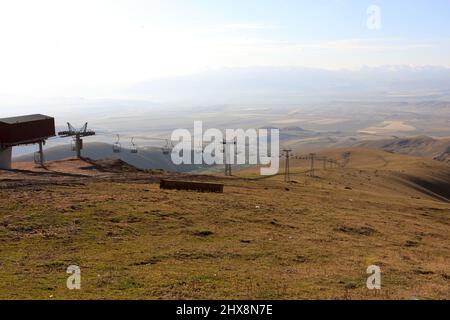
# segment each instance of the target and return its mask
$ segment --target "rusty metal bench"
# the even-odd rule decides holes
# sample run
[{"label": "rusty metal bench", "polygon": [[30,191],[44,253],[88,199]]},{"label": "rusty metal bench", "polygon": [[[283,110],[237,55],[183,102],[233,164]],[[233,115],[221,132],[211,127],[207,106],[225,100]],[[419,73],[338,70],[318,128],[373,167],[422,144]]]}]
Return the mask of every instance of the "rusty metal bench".
[{"label": "rusty metal bench", "polygon": [[179,190],[189,190],[201,192],[210,192],[223,193],[224,184],[200,182],[186,181],[164,180],[160,180],[160,189]]}]

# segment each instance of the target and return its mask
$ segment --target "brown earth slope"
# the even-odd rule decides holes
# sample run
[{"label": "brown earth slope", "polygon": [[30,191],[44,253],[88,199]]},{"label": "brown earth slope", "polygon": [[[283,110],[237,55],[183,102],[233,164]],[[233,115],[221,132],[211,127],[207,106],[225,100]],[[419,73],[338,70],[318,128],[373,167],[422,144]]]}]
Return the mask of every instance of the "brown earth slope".
[{"label": "brown earth slope", "polygon": [[358,147],[369,148],[374,148],[396,153],[415,156],[423,157],[437,160],[449,163],[450,159],[450,139],[448,138],[437,139],[426,136],[418,136],[420,137],[401,138],[367,141],[358,143]]},{"label": "brown earth slope", "polygon": [[[282,174],[271,177],[259,177],[256,169],[242,170],[229,179],[222,176],[195,176],[135,170],[123,163],[68,160],[49,164],[47,173],[29,164],[12,171],[0,171],[0,298],[55,299],[79,298],[152,299],[203,299],[226,298],[257,299],[376,299],[380,298],[403,299],[450,298],[450,204],[444,200],[445,194],[413,179],[419,177],[427,181],[440,180],[447,189],[449,167],[437,162],[372,150],[356,149],[342,149],[328,152],[327,156],[336,158],[344,167],[331,169],[317,169],[315,178],[306,176],[308,164],[305,160],[292,160],[292,183],[284,184]],[[222,182],[226,186],[223,194],[160,190],[157,183],[161,177]],[[379,293],[366,289],[366,268],[372,264],[380,265],[382,272],[382,289]],[[74,264],[80,266],[82,278],[81,290],[66,289],[67,267]]]}]

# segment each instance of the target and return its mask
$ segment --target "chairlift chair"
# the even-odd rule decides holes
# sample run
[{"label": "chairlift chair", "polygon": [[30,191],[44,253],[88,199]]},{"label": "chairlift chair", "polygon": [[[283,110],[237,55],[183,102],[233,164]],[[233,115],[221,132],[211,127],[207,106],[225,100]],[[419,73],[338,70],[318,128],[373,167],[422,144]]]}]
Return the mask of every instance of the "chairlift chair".
[{"label": "chairlift chair", "polygon": [[169,155],[171,153],[172,147],[171,143],[169,143],[169,140],[166,140],[166,144],[162,149],[163,154],[165,155]]},{"label": "chairlift chair", "polygon": [[41,153],[39,152],[35,152],[34,155],[34,162],[35,164],[39,164],[43,163],[43,159],[41,159]]},{"label": "chairlift chair", "polygon": [[113,145],[113,152],[116,153],[120,153],[121,151],[120,136],[121,135],[117,135],[117,140]]},{"label": "chairlift chair", "polygon": [[134,142],[134,137],[132,137],[131,140],[131,145],[130,152],[134,154],[137,154],[138,153],[138,149],[135,143]]},{"label": "chairlift chair", "polygon": [[194,152],[197,154],[203,154],[204,150],[204,148],[202,144],[200,142],[196,148],[194,148]]}]

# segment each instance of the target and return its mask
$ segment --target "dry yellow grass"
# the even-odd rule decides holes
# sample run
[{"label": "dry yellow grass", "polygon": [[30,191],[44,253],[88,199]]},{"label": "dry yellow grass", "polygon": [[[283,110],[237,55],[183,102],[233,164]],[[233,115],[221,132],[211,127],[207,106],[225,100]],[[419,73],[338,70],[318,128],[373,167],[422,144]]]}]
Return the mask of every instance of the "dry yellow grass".
[{"label": "dry yellow grass", "polygon": [[[352,150],[346,168],[318,171],[318,178],[306,177],[303,173],[308,165],[303,161],[293,162],[293,179],[297,183],[285,184],[281,176],[258,178],[255,169],[245,170],[228,179],[218,176],[210,178],[198,176],[194,179],[214,179],[225,183],[225,194],[216,194],[160,190],[157,184],[143,183],[155,180],[155,174],[133,173],[124,174],[119,180],[79,179],[72,184],[57,185],[45,184],[16,186],[6,185],[0,192],[0,298],[55,299],[178,299],[373,299],[450,298],[450,205],[396,178],[396,174],[411,176],[448,175],[448,167],[420,159],[362,150]],[[377,293],[366,289],[366,268],[373,263],[382,268],[382,291]],[[82,274],[82,290],[69,291],[66,287],[66,267],[72,264],[80,265]],[[346,149],[328,153],[341,161]],[[0,173],[0,180],[12,173]]]}]

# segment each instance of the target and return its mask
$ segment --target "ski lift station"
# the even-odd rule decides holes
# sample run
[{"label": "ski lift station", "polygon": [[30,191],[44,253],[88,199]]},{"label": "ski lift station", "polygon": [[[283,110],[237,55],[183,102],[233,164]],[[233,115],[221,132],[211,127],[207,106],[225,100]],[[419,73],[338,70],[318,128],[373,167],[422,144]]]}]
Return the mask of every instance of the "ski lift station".
[{"label": "ski lift station", "polygon": [[55,123],[54,118],[39,114],[30,115],[7,118],[0,119],[0,169],[11,169],[12,155],[12,148],[16,146],[34,144],[39,144],[39,151],[37,154],[39,163],[43,164],[43,155],[42,146],[48,138],[55,136]]}]

